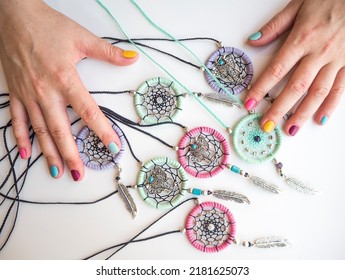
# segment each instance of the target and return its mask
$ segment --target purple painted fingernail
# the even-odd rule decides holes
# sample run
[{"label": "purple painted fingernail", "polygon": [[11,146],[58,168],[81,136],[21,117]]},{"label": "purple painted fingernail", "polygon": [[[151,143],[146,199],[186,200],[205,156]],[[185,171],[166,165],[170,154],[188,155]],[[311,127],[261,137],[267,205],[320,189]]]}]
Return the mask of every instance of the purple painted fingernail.
[{"label": "purple painted fingernail", "polygon": [[299,127],[295,125],[294,125],[290,127],[289,130],[289,134],[292,136],[296,135],[297,131],[298,133]]},{"label": "purple painted fingernail", "polygon": [[80,173],[76,170],[71,170],[71,175],[74,181],[79,181],[80,177]]}]

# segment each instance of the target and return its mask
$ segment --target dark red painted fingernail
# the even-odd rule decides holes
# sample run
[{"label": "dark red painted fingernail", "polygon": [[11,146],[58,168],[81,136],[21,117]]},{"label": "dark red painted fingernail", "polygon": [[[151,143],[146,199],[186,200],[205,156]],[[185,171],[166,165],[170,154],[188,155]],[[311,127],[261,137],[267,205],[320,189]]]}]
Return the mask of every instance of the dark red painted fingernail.
[{"label": "dark red painted fingernail", "polygon": [[79,181],[80,177],[80,173],[76,170],[71,170],[71,175],[74,181]]},{"label": "dark red painted fingernail", "polygon": [[295,125],[294,125],[290,127],[289,130],[289,134],[292,136],[296,135],[297,131],[298,133],[299,127]]}]

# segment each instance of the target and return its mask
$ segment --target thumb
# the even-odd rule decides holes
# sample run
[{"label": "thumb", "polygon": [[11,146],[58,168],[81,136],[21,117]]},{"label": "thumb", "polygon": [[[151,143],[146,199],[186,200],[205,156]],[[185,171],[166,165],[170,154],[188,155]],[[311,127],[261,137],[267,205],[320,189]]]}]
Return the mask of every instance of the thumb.
[{"label": "thumb", "polygon": [[258,31],[249,36],[247,41],[250,45],[255,46],[260,46],[265,45],[273,41],[290,28],[291,28],[295,20],[303,1],[290,1],[288,5],[282,10],[277,14]]},{"label": "thumb", "polygon": [[85,55],[89,57],[108,62],[115,65],[124,66],[132,64],[136,62],[138,58],[138,53],[133,50],[124,50],[111,44],[100,38],[96,37],[88,45],[87,49],[84,49]]}]

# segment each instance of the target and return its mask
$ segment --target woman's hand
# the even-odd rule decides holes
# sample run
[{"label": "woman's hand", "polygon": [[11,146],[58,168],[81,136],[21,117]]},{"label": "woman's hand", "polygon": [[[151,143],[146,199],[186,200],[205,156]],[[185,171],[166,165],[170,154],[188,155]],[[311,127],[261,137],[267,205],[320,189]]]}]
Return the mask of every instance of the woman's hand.
[{"label": "woman's hand", "polygon": [[275,57],[255,82],[249,91],[245,100],[245,105],[248,110],[255,108],[265,95],[291,71],[292,75],[282,91],[262,118],[262,129],[267,132],[271,131],[281,119],[300,99],[304,95],[303,99],[292,116],[286,123],[284,131],[289,135],[294,136],[305,122],[309,118],[314,114],[315,121],[319,124],[324,125],[338,104],[345,87],[345,0],[293,0],[256,33],[250,36],[248,41],[251,46],[262,46],[274,40],[286,31],[290,30],[289,35]]},{"label": "woman's hand", "polygon": [[70,122],[65,108],[70,104],[88,126],[96,133],[111,152],[117,153],[121,146],[119,138],[113,130],[109,121],[103,114],[96,103],[82,83],[75,67],[76,63],[85,57],[90,57],[106,61],[113,64],[122,66],[134,63],[137,59],[137,53],[133,51],[124,51],[112,45],[97,37],[75,22],[51,8],[40,0],[17,1],[4,0],[0,2],[0,55],[10,94],[10,109],[14,134],[21,157],[28,158],[31,154],[31,144],[29,138],[29,124],[30,122],[39,142],[42,151],[47,160],[51,176],[59,179],[64,171],[63,159],[65,161],[73,179],[78,182],[84,175],[84,168],[71,132]]}]

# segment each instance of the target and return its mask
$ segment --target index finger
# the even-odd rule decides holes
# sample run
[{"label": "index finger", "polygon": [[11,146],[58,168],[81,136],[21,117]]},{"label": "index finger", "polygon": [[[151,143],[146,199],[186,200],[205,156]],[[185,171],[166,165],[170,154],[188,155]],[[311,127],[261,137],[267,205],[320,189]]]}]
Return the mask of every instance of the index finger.
[{"label": "index finger", "polygon": [[113,129],[110,121],[106,118],[93,98],[82,83],[78,75],[75,72],[75,84],[69,87],[65,92],[67,95],[67,100],[73,108],[82,119],[89,128],[99,137],[102,142],[108,149],[112,154],[117,154],[121,149],[121,144],[120,140],[118,136]]},{"label": "index finger", "polygon": [[282,80],[288,73],[298,62],[302,58],[303,54],[303,50],[294,48],[295,47],[290,46],[289,40],[286,41],[278,52],[276,56],[268,66],[261,74],[249,90],[245,99],[245,106],[247,110],[253,110],[256,106],[266,94]]}]

